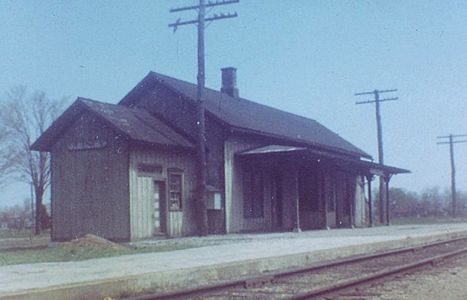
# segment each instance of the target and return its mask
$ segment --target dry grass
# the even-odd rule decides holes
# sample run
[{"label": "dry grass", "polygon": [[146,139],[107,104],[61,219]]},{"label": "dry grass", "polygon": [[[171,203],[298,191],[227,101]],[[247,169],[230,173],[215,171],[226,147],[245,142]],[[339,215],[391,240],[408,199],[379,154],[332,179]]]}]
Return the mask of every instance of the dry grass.
[{"label": "dry grass", "polygon": [[156,245],[137,249],[121,244],[115,243],[94,235],[87,235],[67,242],[59,243],[55,245],[38,249],[21,249],[0,251],[0,266],[5,265],[50,262],[76,261],[97,258],[153,252],[171,251],[194,247],[189,245]]}]

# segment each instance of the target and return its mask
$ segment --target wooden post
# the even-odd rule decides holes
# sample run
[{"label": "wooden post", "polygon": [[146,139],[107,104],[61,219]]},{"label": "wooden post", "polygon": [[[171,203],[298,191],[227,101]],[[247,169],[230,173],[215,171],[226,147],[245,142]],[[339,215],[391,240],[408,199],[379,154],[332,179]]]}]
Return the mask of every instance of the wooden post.
[{"label": "wooden post", "polygon": [[[349,203],[349,219],[350,227],[353,228],[355,227],[354,224],[355,215],[354,217],[355,208],[354,210],[355,204],[355,188],[350,184],[351,180],[347,179],[347,188],[346,190],[347,196]],[[356,184],[356,180],[352,183],[355,185]]]},{"label": "wooden post", "polygon": [[204,96],[205,82],[205,69],[204,46],[205,13],[205,0],[199,0],[198,27],[198,63],[197,86],[197,118],[198,134],[197,145],[198,167],[198,233],[201,237],[207,235],[208,231],[207,221],[206,198],[207,166],[206,153],[205,114]]},{"label": "wooden post", "polygon": [[456,182],[455,177],[456,173],[454,159],[453,137],[452,133],[449,137],[450,151],[451,175],[451,179],[452,207],[452,214],[453,218],[456,218],[456,204],[457,200],[456,193]]},{"label": "wooden post", "polygon": [[[204,100],[205,78],[205,60],[204,41],[205,21],[206,7],[210,7],[238,3],[240,0],[229,0],[210,2],[206,4],[206,0],[199,0],[199,5],[194,5],[171,9],[170,12],[177,12],[191,10],[198,10],[198,16],[196,20],[182,21],[179,19],[174,23],[168,25],[173,28],[175,32],[179,26],[183,26],[193,24],[197,25],[198,40],[197,55],[198,64],[197,85],[197,141],[196,145],[197,153],[197,190],[195,206],[196,212],[196,219],[198,227],[198,234],[205,237],[208,233],[206,202],[207,168],[205,121],[205,107]],[[222,14],[207,18],[210,22],[217,20],[237,17],[237,13],[230,13],[228,14]]]},{"label": "wooden post", "polygon": [[[382,126],[380,108],[380,104],[379,91],[375,89],[374,93],[375,97],[376,122],[377,120],[377,131],[378,153],[378,161],[382,166],[384,163],[383,145],[382,132]],[[384,223],[384,219],[385,187],[385,181],[383,176],[379,176],[379,221],[382,225]]]},{"label": "wooden post", "polygon": [[391,178],[391,174],[387,174],[386,176],[385,174],[385,181],[386,199],[386,225],[389,226],[390,226],[390,204],[389,187],[389,183]]},{"label": "wooden post", "polygon": [[459,137],[463,138],[467,137],[467,135],[464,134],[456,135],[451,134],[447,136],[439,136],[436,138],[440,139],[444,139],[448,138],[450,140],[446,141],[437,142],[437,144],[449,144],[450,146],[450,152],[451,174],[451,186],[452,208],[452,215],[454,219],[457,215],[456,208],[457,204],[456,189],[456,182],[455,178],[456,170],[455,172],[454,153],[454,145],[452,144],[459,143],[467,143],[467,140],[456,140],[455,142],[454,138],[459,138]]},{"label": "wooden post", "polygon": [[300,223],[300,217],[299,198],[299,172],[298,167],[295,171],[295,177],[294,175],[295,180],[295,184],[294,185],[296,193],[295,196],[295,214],[296,214],[295,218],[295,222],[293,231],[296,232],[301,232]]},{"label": "wooden post", "polygon": [[367,177],[368,185],[368,191],[369,209],[369,226],[372,227],[373,227],[373,221],[372,204],[372,198],[371,183],[373,176],[370,174],[365,177]]},{"label": "wooden post", "polygon": [[[397,97],[382,99],[380,99],[380,94],[383,93],[394,92],[398,89],[382,90],[377,90],[377,89],[371,92],[355,93],[356,96],[373,94],[375,98],[374,100],[356,102],[356,104],[362,104],[375,103],[376,114],[377,130],[378,152],[378,160],[379,164],[383,165],[384,163],[383,149],[382,128],[380,105],[381,102],[398,100]],[[384,200],[385,196],[384,187],[384,178],[380,176],[379,179],[379,219],[380,223],[384,223]]]},{"label": "wooden post", "polygon": [[327,223],[328,203],[328,196],[329,198],[328,191],[328,187],[327,189],[328,183],[328,174],[327,170],[325,170],[321,173],[322,175],[323,180],[322,181],[323,185],[322,186],[323,192],[322,194],[324,199],[323,206],[323,212],[324,228],[328,229],[329,228]]}]

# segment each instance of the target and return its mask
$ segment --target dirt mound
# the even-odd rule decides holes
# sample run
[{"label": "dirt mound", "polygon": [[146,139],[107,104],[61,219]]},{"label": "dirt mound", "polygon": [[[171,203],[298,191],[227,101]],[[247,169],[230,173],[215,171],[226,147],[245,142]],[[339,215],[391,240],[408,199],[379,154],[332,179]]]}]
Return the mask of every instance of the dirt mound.
[{"label": "dirt mound", "polygon": [[124,247],[120,245],[104,238],[91,234],[87,234],[67,242],[60,243],[60,246],[66,248],[87,247],[110,248],[122,248]]}]

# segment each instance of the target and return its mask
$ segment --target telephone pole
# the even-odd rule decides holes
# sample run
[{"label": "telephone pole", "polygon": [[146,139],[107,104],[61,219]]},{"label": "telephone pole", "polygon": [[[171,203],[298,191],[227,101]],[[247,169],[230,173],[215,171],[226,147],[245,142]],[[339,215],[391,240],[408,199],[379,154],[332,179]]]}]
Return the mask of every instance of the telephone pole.
[{"label": "telephone pole", "polygon": [[455,173],[456,173],[455,169],[454,154],[454,144],[461,143],[466,143],[467,141],[466,139],[460,140],[454,140],[460,138],[466,138],[467,136],[466,134],[459,134],[455,135],[451,134],[446,136],[440,136],[436,137],[441,141],[436,143],[439,145],[442,144],[450,144],[450,152],[451,174],[451,190],[452,212],[452,217],[455,218],[457,214],[457,205],[456,186]]},{"label": "telephone pole", "polygon": [[[380,102],[393,101],[398,100],[398,97],[380,99],[380,94],[383,93],[396,92],[398,89],[380,90],[375,89],[374,91],[366,92],[355,93],[354,96],[369,95],[374,95],[374,100],[362,101],[357,101],[356,104],[358,105],[375,103],[376,116],[377,130],[378,154],[378,160],[379,164],[384,164],[383,144],[381,115],[380,106]],[[385,182],[384,178],[380,175],[379,182],[379,215],[380,223],[384,223],[385,216],[384,212],[385,208],[384,207]],[[390,201],[387,198],[386,201]],[[388,222],[390,220],[385,220]]]},{"label": "telephone pole", "polygon": [[176,22],[167,25],[173,28],[174,32],[181,26],[193,24],[197,25],[198,42],[197,57],[198,62],[197,85],[197,148],[197,173],[198,177],[197,188],[196,206],[198,226],[198,235],[203,236],[208,235],[208,229],[206,203],[207,168],[206,145],[205,118],[204,90],[205,88],[205,59],[204,40],[205,22],[212,22],[217,20],[237,17],[237,13],[230,13],[226,14],[222,13],[219,15],[215,14],[206,18],[206,8],[230,4],[238,3],[240,0],[234,0],[210,1],[206,4],[206,0],[199,0],[199,5],[194,5],[170,9],[170,13],[192,10],[197,10],[198,14],[197,19],[186,21],[182,21],[180,17]]}]

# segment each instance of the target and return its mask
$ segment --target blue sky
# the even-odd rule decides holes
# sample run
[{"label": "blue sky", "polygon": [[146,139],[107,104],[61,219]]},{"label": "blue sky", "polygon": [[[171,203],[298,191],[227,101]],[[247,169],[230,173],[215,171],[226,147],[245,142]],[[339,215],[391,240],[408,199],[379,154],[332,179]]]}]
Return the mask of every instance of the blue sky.
[{"label": "blue sky", "polygon": [[[220,67],[237,66],[240,95],[258,102],[315,119],[377,158],[375,118],[373,105],[355,105],[355,101],[368,99],[352,96],[356,92],[397,87],[400,100],[382,104],[383,132],[386,163],[412,170],[413,174],[395,176],[392,185],[418,191],[431,186],[449,187],[449,147],[436,145],[436,135],[467,133],[467,1],[373,1],[241,0],[239,4],[215,8],[209,14],[238,11],[239,18],[214,22],[206,29],[206,62],[207,86],[218,89],[220,85]],[[169,13],[169,8],[193,4],[193,0],[101,1],[16,1],[2,0],[0,4],[0,67],[0,92],[5,92],[15,85],[27,85],[31,91],[42,90],[54,98],[82,96],[115,104],[151,70],[196,83],[196,26],[184,26],[174,34],[166,25],[180,17],[184,20],[195,18],[195,12]],[[458,144],[456,148],[457,180],[459,189],[467,191],[467,144]],[[28,187],[13,184],[0,195],[0,206],[21,201],[30,194]]]}]

